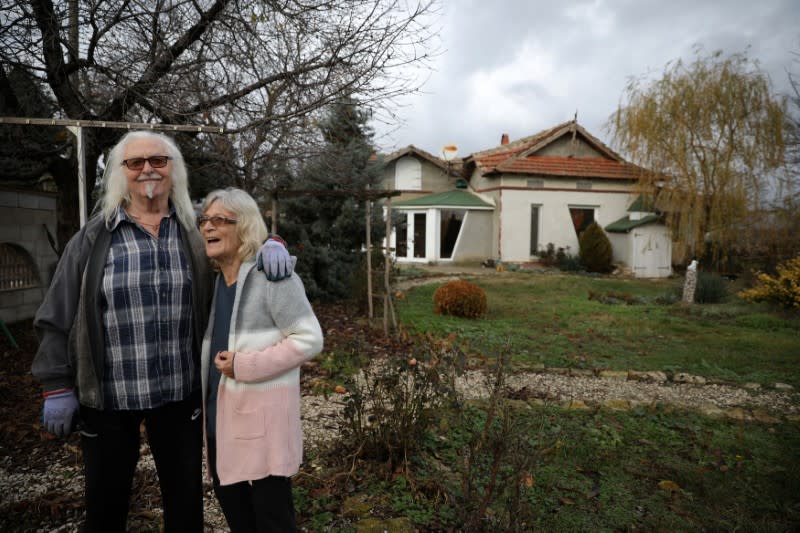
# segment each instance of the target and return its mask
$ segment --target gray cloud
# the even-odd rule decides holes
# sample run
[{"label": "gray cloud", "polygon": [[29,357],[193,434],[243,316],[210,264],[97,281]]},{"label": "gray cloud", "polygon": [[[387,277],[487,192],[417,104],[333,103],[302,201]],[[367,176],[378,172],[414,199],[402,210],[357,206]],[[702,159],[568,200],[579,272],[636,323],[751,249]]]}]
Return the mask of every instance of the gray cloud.
[{"label": "gray cloud", "polygon": [[693,61],[698,44],[706,53],[721,49],[725,54],[747,52],[771,77],[776,92],[788,92],[787,70],[800,74],[800,3],[795,0],[741,1],[681,0],[669,2],[657,0],[588,0],[584,1],[532,0],[444,0],[441,21],[443,54],[437,58],[435,70],[419,94],[403,99],[397,113],[402,122],[395,130],[376,123],[379,147],[388,150],[412,144],[438,155],[445,143],[456,143],[462,155],[498,145],[502,133],[509,133],[511,140],[529,135],[572,118],[577,109],[579,122],[603,140],[607,140],[604,124],[617,107],[630,77],[658,78],[671,60]]}]

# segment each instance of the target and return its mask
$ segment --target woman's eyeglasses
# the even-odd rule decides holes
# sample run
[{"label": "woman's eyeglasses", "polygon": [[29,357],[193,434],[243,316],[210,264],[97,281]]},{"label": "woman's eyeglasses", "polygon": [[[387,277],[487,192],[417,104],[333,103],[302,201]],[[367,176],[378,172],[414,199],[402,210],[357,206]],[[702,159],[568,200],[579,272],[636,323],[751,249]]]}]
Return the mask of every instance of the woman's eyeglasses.
[{"label": "woman's eyeglasses", "polygon": [[223,224],[236,224],[238,220],[216,215],[216,216],[207,217],[209,216],[202,216],[197,219],[197,224],[198,228],[202,228],[205,222],[210,222],[213,227],[217,227]]},{"label": "woman's eyeglasses", "polygon": [[152,168],[161,168],[166,166],[168,162],[173,157],[165,156],[153,156],[146,158],[132,158],[122,161],[122,165],[124,165],[131,170],[140,170],[144,168],[145,162],[149,163]]}]

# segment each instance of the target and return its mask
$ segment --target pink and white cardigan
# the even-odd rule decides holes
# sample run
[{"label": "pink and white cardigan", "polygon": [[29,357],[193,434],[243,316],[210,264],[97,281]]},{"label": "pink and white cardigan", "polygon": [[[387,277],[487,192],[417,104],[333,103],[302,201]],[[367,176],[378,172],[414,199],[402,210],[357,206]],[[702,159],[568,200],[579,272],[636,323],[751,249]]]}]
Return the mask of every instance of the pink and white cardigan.
[{"label": "pink and white cardigan", "polygon": [[[308,300],[301,279],[295,274],[281,282],[268,282],[263,272],[256,270],[254,262],[250,261],[240,266],[228,340],[228,351],[235,352],[234,365],[235,380],[221,376],[218,394],[216,425],[217,452],[216,457],[217,473],[222,485],[263,478],[270,475],[291,476],[298,472],[302,459],[303,442],[300,414],[300,365],[322,351],[323,341],[322,330]],[[201,369],[204,411],[208,390],[208,370],[216,354],[210,354],[210,338],[215,318],[213,306],[202,348]]]}]

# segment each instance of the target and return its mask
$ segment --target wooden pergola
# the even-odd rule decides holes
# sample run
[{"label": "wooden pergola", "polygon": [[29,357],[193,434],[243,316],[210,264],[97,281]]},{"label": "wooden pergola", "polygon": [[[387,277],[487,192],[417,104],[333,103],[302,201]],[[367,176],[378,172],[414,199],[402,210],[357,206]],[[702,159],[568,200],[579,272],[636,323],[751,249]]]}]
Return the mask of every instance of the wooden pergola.
[{"label": "wooden pergola", "polygon": [[272,233],[278,233],[279,203],[279,197],[347,197],[366,202],[366,243],[368,317],[374,319],[371,254],[371,202],[386,198],[384,206],[386,210],[385,217],[386,224],[384,254],[384,295],[383,302],[384,306],[383,323],[384,333],[389,334],[389,318],[391,318],[392,329],[397,330],[397,320],[393,302],[391,296],[390,277],[391,271],[391,249],[389,243],[389,238],[391,234],[391,198],[400,195],[402,191],[394,190],[375,190],[371,189],[359,190],[340,189],[336,190],[292,189],[276,189],[271,192],[272,204]]}]

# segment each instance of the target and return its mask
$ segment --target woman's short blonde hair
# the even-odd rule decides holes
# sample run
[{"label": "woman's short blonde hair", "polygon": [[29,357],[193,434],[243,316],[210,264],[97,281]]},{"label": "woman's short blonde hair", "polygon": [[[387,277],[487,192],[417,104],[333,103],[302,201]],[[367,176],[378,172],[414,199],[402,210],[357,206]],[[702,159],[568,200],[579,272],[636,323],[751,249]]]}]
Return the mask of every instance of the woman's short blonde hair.
[{"label": "woman's short blonde hair", "polygon": [[237,220],[236,227],[236,233],[240,241],[240,245],[238,249],[238,257],[242,262],[253,258],[269,235],[266,225],[256,202],[249,194],[238,188],[230,187],[213,191],[206,196],[202,205],[204,215],[212,203],[219,202],[219,206],[233,214]]}]

